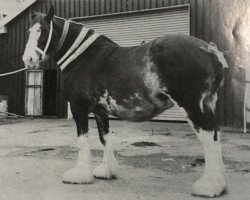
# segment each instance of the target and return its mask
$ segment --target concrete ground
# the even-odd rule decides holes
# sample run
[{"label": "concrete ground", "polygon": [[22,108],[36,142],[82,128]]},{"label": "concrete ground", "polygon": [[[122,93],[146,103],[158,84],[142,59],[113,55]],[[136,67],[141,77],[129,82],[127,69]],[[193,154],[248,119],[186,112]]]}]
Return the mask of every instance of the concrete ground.
[{"label": "concrete ground", "polygon": [[[191,186],[201,175],[204,165],[201,145],[189,126],[184,123],[163,123],[157,122],[133,123],[118,121],[111,121],[111,130],[116,136],[116,156],[120,165],[119,178],[115,180],[106,180],[95,179],[93,184],[79,185],[63,184],[60,179],[63,173],[74,165],[77,157],[76,144],[76,130],[73,120],[45,119],[36,119],[13,124],[0,125],[0,200],[100,200],[132,200],[136,199],[183,200],[197,200],[205,198],[191,196]],[[217,199],[224,200],[250,200],[250,134],[238,133],[229,129],[225,129],[222,139],[224,160],[226,167],[226,176],[229,187],[228,192]],[[101,162],[102,148],[98,138],[97,129],[94,120],[90,120],[90,129],[89,134],[92,147],[93,165],[95,166]]]}]

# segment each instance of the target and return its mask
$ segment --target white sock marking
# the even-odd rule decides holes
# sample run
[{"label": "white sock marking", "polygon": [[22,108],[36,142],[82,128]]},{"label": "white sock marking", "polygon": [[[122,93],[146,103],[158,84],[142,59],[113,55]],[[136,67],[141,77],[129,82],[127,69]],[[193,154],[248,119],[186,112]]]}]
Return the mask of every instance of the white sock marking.
[{"label": "white sock marking", "polygon": [[226,186],[225,178],[224,173],[224,166],[222,158],[222,151],[220,143],[220,134],[218,131],[217,141],[214,141],[214,132],[210,132],[202,130],[200,130],[197,134],[197,136],[201,142],[203,147],[205,159],[205,167],[203,172],[203,176],[193,185],[193,194],[198,195],[211,197],[215,197],[218,196],[225,190]]},{"label": "white sock marking", "polygon": [[[189,119],[186,111],[180,106],[180,110],[186,118],[187,121],[202,143],[204,151],[205,161],[205,167],[202,178],[197,181],[193,186],[193,194],[202,196],[213,197],[219,196],[226,188],[226,184],[224,174],[224,166],[222,158],[222,152],[220,142],[220,134],[218,131],[217,141],[214,141],[214,133],[202,130],[198,131],[194,128],[193,122]],[[217,99],[217,93],[210,105],[211,109],[215,108],[215,104]],[[170,95],[166,94],[175,105],[179,105],[172,98]],[[203,107],[200,105],[202,111]],[[203,102],[203,97],[202,100]],[[214,107],[213,105],[214,102]]]},{"label": "white sock marking", "polygon": [[117,176],[118,163],[114,155],[113,148],[113,144],[114,136],[111,134],[107,134],[109,135],[105,136],[106,144],[104,148],[104,154],[102,162],[99,166],[98,165],[94,171],[94,176],[98,178],[104,178],[108,179],[112,178],[116,178]]},{"label": "white sock marking", "polygon": [[93,180],[92,164],[90,147],[89,146],[89,142],[88,137],[87,135],[83,135],[78,138],[78,146],[79,150],[78,155],[78,159],[77,163],[75,167],[69,170],[64,174],[63,178],[63,182],[72,183],[91,183]]}]

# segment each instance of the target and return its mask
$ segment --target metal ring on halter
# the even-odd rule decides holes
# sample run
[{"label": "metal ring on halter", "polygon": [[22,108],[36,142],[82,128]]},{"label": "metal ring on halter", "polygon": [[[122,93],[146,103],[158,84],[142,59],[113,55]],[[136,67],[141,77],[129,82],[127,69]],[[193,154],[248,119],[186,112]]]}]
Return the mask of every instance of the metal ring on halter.
[{"label": "metal ring on halter", "polygon": [[34,49],[42,55],[42,62],[45,58],[45,56],[51,41],[53,29],[53,22],[51,19],[50,24],[50,29],[48,39],[46,44],[44,50],[42,50],[38,47],[34,47],[36,48]]}]

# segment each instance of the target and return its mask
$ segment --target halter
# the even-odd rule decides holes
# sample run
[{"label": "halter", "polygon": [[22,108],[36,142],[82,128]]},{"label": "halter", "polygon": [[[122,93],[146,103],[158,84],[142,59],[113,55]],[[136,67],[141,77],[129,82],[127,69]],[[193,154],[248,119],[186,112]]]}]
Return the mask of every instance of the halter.
[{"label": "halter", "polygon": [[[83,27],[82,28],[76,39],[69,49],[68,50],[57,62],[58,65],[60,65],[61,70],[65,69],[67,66],[69,64],[74,60],[88,48],[100,35],[96,33],[95,33],[88,38],[87,40],[82,43],[82,42],[86,36],[90,29]],[[69,20],[65,20],[63,30],[62,35],[56,48],[56,51],[59,51],[63,44],[68,33],[69,27],[71,21]],[[71,22],[74,23],[76,22]]]},{"label": "halter", "polygon": [[51,41],[53,28],[53,23],[51,19],[50,24],[50,29],[48,39],[46,44],[44,50],[42,50],[38,47],[34,47],[36,48],[34,49],[42,55],[42,62],[44,60],[46,52],[47,52],[49,46]]},{"label": "halter", "polygon": [[[96,33],[95,33],[89,37],[86,41],[81,44],[82,41],[88,33],[89,29],[83,27],[77,38],[73,44],[63,57],[56,63],[60,65],[62,63],[61,67],[60,67],[62,71],[68,64],[69,64],[74,60],[88,48],[100,35]],[[53,27],[53,23],[51,19],[50,24],[50,29],[48,39],[46,44],[44,50],[40,49],[39,47],[35,47],[35,50],[41,54],[42,56],[42,62],[45,58],[45,55],[49,47],[52,37]],[[70,22],[70,20],[66,20],[65,19],[62,35],[60,39],[56,48],[56,51],[59,51],[63,44],[65,40],[68,33]],[[17,73],[29,69],[26,67],[15,71],[2,74],[0,74],[0,77],[9,75]],[[69,55],[74,51],[75,51],[70,57]],[[64,58],[68,57],[66,60]],[[64,63],[63,62],[62,64],[63,60],[65,60]]]},{"label": "halter", "polygon": [[[96,33],[95,33],[89,37],[86,41],[81,44],[82,40],[83,41],[87,34],[89,30],[88,28],[82,27],[82,28],[78,36],[73,44],[57,63],[59,65],[60,65],[61,70],[62,70],[69,64],[74,60],[88,48],[100,35]],[[50,29],[48,39],[46,44],[44,50],[40,49],[39,47],[35,47],[35,50],[41,54],[42,56],[42,62],[44,59],[52,38],[53,26],[53,22],[51,19],[50,24]],[[64,23],[63,32],[62,30],[62,35],[55,50],[58,51],[60,50],[65,40],[68,33],[70,22],[70,20],[65,20]],[[68,56],[72,53],[74,53],[70,56]]]}]

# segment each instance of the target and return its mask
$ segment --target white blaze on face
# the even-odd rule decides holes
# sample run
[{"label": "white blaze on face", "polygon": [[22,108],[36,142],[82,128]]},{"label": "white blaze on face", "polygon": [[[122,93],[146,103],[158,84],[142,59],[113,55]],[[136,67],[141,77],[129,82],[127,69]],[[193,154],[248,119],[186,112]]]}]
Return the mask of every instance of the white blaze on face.
[{"label": "white blaze on face", "polygon": [[27,42],[23,57],[23,60],[26,66],[31,67],[38,67],[39,63],[39,59],[40,55],[36,52],[35,48],[37,47],[39,38],[40,38],[41,32],[41,24],[37,23],[35,23],[29,30],[30,33],[29,36],[28,42]]}]

